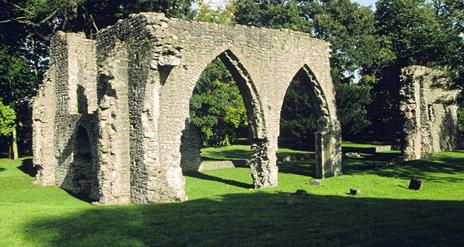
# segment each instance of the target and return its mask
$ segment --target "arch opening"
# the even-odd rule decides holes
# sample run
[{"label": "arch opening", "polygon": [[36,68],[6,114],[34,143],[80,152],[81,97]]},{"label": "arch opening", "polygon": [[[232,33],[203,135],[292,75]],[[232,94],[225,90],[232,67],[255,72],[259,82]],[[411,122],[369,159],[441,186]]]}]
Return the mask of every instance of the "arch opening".
[{"label": "arch opening", "polygon": [[219,181],[237,186],[249,188],[253,185],[235,181],[230,181],[220,178],[214,178],[201,173],[201,171],[206,170],[237,167],[242,168],[251,168],[254,187],[259,187],[260,176],[259,169],[259,160],[267,160],[261,150],[267,146],[267,140],[265,134],[263,113],[258,95],[250,76],[238,59],[230,50],[226,50],[214,59],[201,74],[190,99],[190,117],[186,120],[181,139],[181,166],[184,174],[191,176],[200,176],[204,179]]},{"label": "arch opening", "polygon": [[294,173],[313,177],[322,178],[331,173],[332,165],[333,162],[331,157],[332,145],[338,145],[337,133],[329,116],[329,111],[326,98],[321,87],[313,74],[306,64],[296,73],[288,87],[286,92],[281,110],[278,143],[279,150],[276,155],[278,159],[278,165],[281,172]]},{"label": "arch opening", "polygon": [[72,186],[70,192],[80,199],[88,201],[94,201],[95,199],[93,193],[93,177],[96,176],[94,167],[94,160],[92,154],[92,148],[89,136],[87,131],[83,126],[79,126],[76,131],[74,140],[73,161],[71,170],[72,178]]}]

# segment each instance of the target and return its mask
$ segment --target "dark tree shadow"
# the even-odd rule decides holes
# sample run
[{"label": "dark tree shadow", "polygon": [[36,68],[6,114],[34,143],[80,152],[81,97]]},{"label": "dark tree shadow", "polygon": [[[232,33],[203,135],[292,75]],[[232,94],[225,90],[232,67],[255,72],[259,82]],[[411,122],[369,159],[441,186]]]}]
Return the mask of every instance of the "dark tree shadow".
[{"label": "dark tree shadow", "polygon": [[[432,181],[445,182],[455,182],[460,179],[447,176],[445,174],[453,174],[462,172],[464,165],[464,159],[440,156],[439,154],[422,160],[405,162],[401,162],[401,153],[397,152],[381,152],[370,154],[366,153],[362,154],[360,158],[343,158],[342,172],[349,175],[358,174],[374,174],[386,177],[394,177],[407,178],[416,177]],[[306,176],[315,177],[315,161],[312,157],[312,153],[305,154],[293,153],[281,153],[277,153],[278,159],[279,172]],[[247,167],[246,163],[242,160],[249,155],[248,151],[240,150],[225,150],[218,153],[217,157],[225,157],[215,159],[209,158],[204,160],[216,160],[220,161],[229,160],[233,161],[235,167]],[[443,173],[439,176],[433,175],[436,173]],[[290,161],[284,161],[284,158],[289,158]],[[220,178],[215,180],[220,182]]]},{"label": "dark tree shadow", "polygon": [[202,156],[202,160],[206,161],[209,160],[219,161],[230,160],[242,160],[251,157],[251,151],[245,150],[241,150],[233,149],[235,150],[231,150],[215,151],[215,156],[217,157],[211,157],[203,155]]},{"label": "dark tree shadow", "polygon": [[464,246],[464,240],[464,213],[464,204],[460,201],[401,200],[309,195],[299,195],[284,193],[261,193],[247,194],[231,194],[215,200],[201,199],[181,203],[154,205],[107,207],[95,207],[74,214],[50,218],[34,219],[24,227],[24,235],[35,245],[58,246],[136,246]]},{"label": "dark tree shadow", "polygon": [[20,170],[24,173],[30,175],[28,176],[35,177],[37,174],[37,169],[33,164],[33,163],[32,159],[24,159],[23,161],[22,159],[22,164],[17,168]]},{"label": "dark tree shadow", "polygon": [[0,166],[0,172],[2,172],[6,169],[5,168],[1,168]]},{"label": "dark tree shadow", "polygon": [[243,188],[250,189],[248,188],[253,188],[253,185],[251,184],[244,183],[227,179],[224,179],[222,178],[209,175],[199,172],[188,172],[183,174],[186,176],[197,178],[199,179],[212,181],[219,182],[230,185]]},{"label": "dark tree shadow", "polygon": [[306,176],[315,177],[315,165],[315,160],[313,159],[308,159],[310,160],[296,161],[288,161],[278,162],[279,172]]}]

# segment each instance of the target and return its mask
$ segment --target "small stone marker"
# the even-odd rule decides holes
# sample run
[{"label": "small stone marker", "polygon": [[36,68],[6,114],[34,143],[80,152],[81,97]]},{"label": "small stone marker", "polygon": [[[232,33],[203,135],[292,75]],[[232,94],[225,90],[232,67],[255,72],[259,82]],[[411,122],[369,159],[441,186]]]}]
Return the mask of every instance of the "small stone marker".
[{"label": "small stone marker", "polygon": [[349,152],[345,154],[345,157],[348,158],[363,158],[363,157],[360,153],[356,152]]},{"label": "small stone marker", "polygon": [[321,185],[321,180],[319,179],[313,179],[308,183],[311,185],[317,186]]},{"label": "small stone marker", "polygon": [[360,189],[352,187],[351,189],[350,187],[350,194],[353,195],[358,195],[360,193]]},{"label": "small stone marker", "polygon": [[415,178],[412,178],[410,181],[409,185],[409,189],[414,190],[420,190],[422,186],[422,181]]},{"label": "small stone marker", "polygon": [[299,189],[293,194],[301,196],[307,195],[307,192],[305,190],[301,190]]}]

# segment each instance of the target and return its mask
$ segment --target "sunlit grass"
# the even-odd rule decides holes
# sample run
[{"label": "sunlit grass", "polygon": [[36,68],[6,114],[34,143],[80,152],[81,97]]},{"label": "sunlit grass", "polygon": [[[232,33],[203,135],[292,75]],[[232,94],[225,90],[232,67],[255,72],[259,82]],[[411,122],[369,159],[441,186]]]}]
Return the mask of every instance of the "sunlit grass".
[{"label": "sunlit grass", "polygon": [[[447,245],[462,246],[464,240],[464,152],[445,152],[425,160],[385,166],[385,161],[391,158],[390,154],[344,160],[344,176],[325,179],[320,186],[312,186],[308,184],[314,163],[310,161],[280,163],[279,187],[257,191],[249,189],[252,183],[249,168],[233,168],[201,172],[194,176],[186,175],[186,190],[189,202],[162,205],[94,206],[73,197],[59,188],[33,185],[33,178],[19,170],[22,161],[0,160],[0,246],[180,246],[187,245],[210,246],[314,245],[335,246],[358,245],[384,246],[397,245]],[[249,151],[246,146],[225,148],[219,152],[215,149],[203,150],[203,155],[215,159],[245,159]],[[424,181],[423,190],[415,191],[407,189],[410,177],[418,177]],[[297,189],[305,190],[310,195],[290,200]],[[348,195],[349,187],[358,187],[362,192],[356,197]],[[287,154],[293,150],[284,150]]]}]

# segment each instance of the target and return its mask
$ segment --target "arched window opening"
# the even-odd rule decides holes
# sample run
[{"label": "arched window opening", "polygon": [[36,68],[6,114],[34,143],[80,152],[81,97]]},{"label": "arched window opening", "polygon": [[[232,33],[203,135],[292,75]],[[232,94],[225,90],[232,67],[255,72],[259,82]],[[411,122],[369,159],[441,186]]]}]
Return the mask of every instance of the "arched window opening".
[{"label": "arched window opening", "polygon": [[78,197],[85,200],[91,200],[92,188],[92,182],[91,178],[93,177],[95,172],[93,168],[93,161],[91,149],[91,145],[87,131],[81,126],[79,126],[75,134],[74,153],[74,158],[72,166],[72,193]]}]

